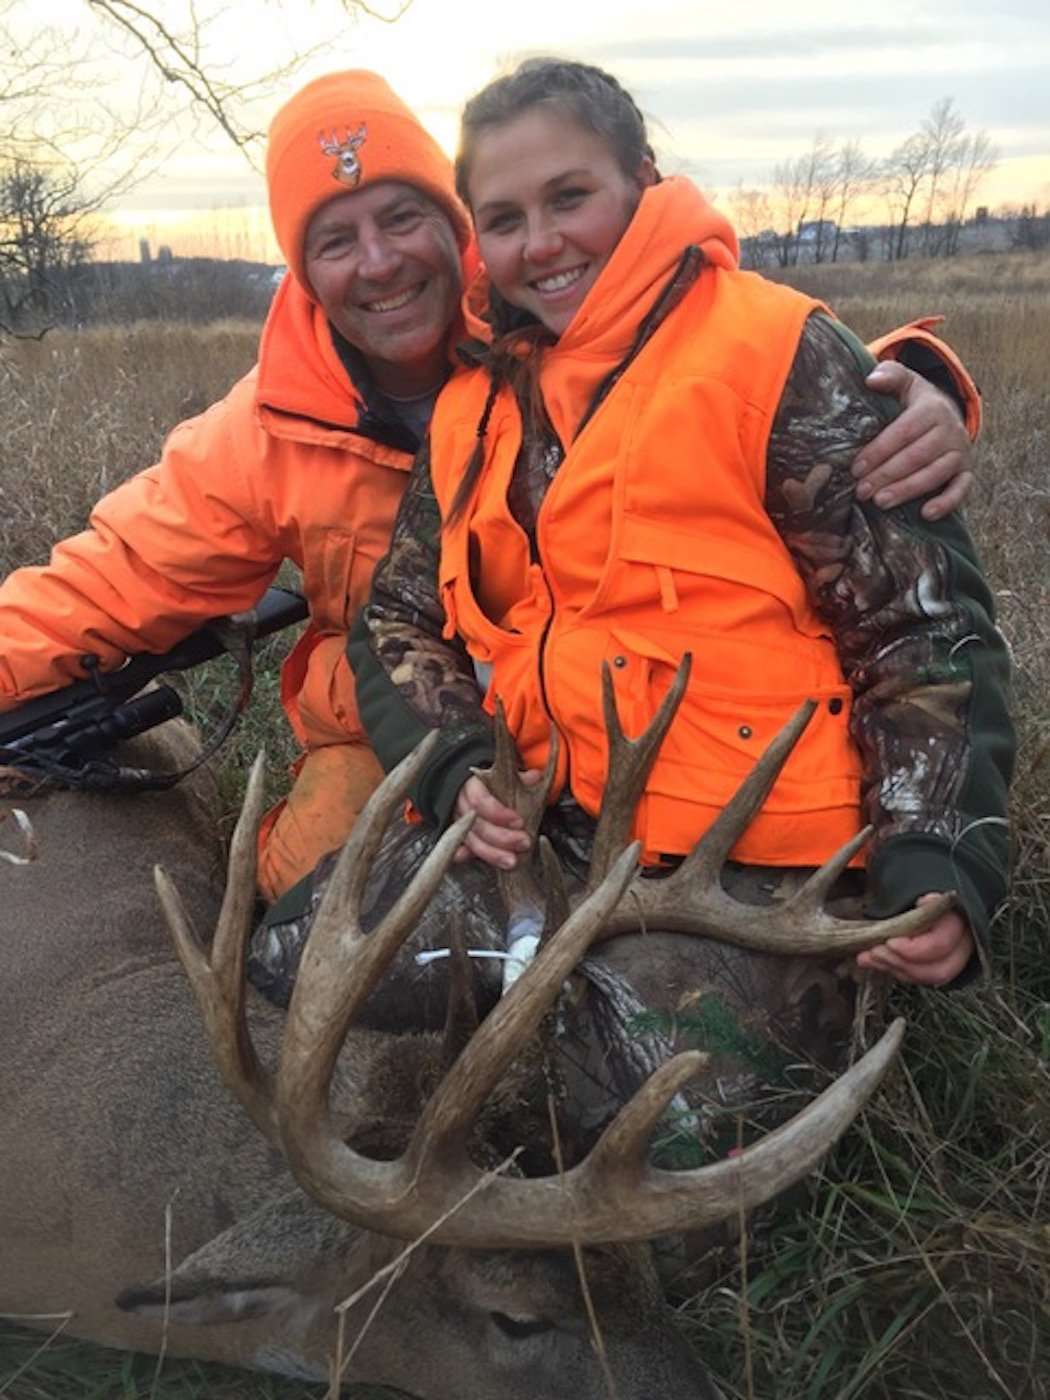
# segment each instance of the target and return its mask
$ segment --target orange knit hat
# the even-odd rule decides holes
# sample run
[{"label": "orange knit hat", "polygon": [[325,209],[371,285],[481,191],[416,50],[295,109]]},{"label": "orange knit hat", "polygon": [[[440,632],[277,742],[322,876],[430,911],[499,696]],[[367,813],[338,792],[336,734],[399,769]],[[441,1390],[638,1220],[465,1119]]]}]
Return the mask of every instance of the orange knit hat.
[{"label": "orange knit hat", "polygon": [[431,136],[380,76],[364,69],[328,74],[306,85],[278,111],[270,126],[267,153],[267,179],[271,216],[277,239],[288,265],[304,289],[310,292],[303,256],[304,235],[313,213],[329,199],[383,180],[401,180],[420,189],[438,203],[450,219],[460,248],[466,248],[472,234],[467,215],[455,192],[452,165]]}]

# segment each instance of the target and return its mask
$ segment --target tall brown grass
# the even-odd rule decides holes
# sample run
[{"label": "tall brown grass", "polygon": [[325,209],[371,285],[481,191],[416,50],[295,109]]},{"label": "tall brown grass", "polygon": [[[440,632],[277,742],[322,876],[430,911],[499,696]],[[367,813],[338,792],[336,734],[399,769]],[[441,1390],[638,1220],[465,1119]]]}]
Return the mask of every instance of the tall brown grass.
[{"label": "tall brown grass", "polygon": [[[910,1018],[904,1068],[835,1153],[803,1204],[783,1208],[770,1240],[746,1267],[732,1252],[717,1260],[715,1280],[681,1309],[728,1396],[741,1397],[742,1347],[747,1342],[760,1400],[986,1400],[1050,1395],[1050,503],[1050,259],[1017,255],[954,262],[800,269],[796,281],[825,299],[865,336],[926,312],[946,313],[945,333],[962,352],[985,391],[987,418],[970,515],[1014,655],[1021,762],[1014,797],[1015,867],[1011,897],[995,923],[991,978],[960,994],[895,990],[892,1007]],[[223,325],[193,330],[150,325],[54,336],[0,348],[0,393],[5,410],[0,446],[0,566],[42,559],[52,539],[81,526],[94,497],[155,457],[167,426],[211,402],[252,362],[255,328]],[[6,1394],[16,1397],[134,1396],[148,1393],[152,1368],[67,1346],[41,1356]],[[265,1381],[172,1364],[158,1394],[256,1396],[283,1393]],[[0,1386],[38,1343],[11,1333],[0,1341]],[[741,1337],[739,1296],[747,1293],[747,1336]],[[226,761],[235,772],[244,762],[236,749]]]},{"label": "tall brown grass", "polygon": [[57,330],[40,340],[0,341],[0,401],[3,405],[3,425],[0,434],[0,574],[22,564],[43,561],[55,539],[83,528],[94,500],[156,459],[166,433],[179,421],[203,411],[253,364],[259,328],[247,323],[215,323],[198,329],[147,322],[78,332]]}]

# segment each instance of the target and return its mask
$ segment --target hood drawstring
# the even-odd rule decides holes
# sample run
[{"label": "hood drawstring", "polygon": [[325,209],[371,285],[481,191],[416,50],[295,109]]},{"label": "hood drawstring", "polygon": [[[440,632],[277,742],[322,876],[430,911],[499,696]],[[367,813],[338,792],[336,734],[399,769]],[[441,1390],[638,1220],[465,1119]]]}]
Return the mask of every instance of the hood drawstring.
[{"label": "hood drawstring", "polygon": [[485,455],[485,441],[491,417],[502,382],[502,377],[498,369],[494,368],[490,370],[489,386],[484,406],[475,430],[475,445],[454,498],[448,517],[448,523],[454,522],[465,509],[483,468]]}]

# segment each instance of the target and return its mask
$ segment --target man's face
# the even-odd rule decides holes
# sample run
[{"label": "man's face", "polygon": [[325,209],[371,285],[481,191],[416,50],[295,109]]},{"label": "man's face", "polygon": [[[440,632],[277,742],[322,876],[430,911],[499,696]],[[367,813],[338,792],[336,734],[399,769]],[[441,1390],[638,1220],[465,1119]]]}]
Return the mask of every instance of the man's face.
[{"label": "man's face", "polygon": [[305,236],[305,268],[312,289],[333,326],[364,355],[380,389],[405,396],[425,392],[440,383],[446,364],[445,340],[461,294],[461,258],[450,221],[437,204],[415,187],[399,181],[381,181],[364,189],[340,195],[325,203],[312,217]]}]

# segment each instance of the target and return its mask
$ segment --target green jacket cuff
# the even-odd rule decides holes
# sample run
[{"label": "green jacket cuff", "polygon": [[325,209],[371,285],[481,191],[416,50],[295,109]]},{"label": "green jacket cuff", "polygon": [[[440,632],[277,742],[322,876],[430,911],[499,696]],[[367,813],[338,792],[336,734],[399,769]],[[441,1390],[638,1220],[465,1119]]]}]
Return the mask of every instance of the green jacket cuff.
[{"label": "green jacket cuff", "polygon": [[[986,828],[982,835],[985,844],[1004,847],[1000,859],[998,851],[985,852],[962,840],[953,847],[944,838],[924,833],[906,834],[891,838],[876,853],[869,865],[865,915],[871,919],[887,918],[910,909],[923,894],[954,891],[959,910],[966,917],[976,940],[986,947],[993,914],[1005,895],[1005,829],[999,826],[994,835]],[[980,967],[977,956],[949,987],[957,988],[971,981]]]}]

